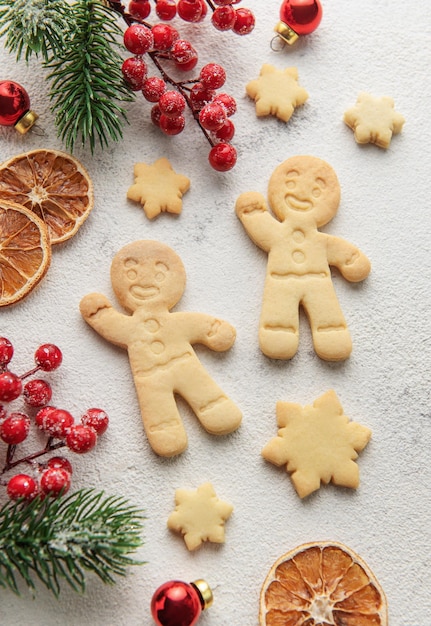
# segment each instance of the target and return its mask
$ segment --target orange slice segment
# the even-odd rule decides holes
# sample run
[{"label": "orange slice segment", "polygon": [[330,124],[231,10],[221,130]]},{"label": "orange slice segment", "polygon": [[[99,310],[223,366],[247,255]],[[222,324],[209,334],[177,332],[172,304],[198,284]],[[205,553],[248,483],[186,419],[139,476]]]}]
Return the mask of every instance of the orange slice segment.
[{"label": "orange slice segment", "polygon": [[46,224],[52,244],[63,242],[73,236],[88,216],[94,204],[93,189],[92,181],[82,164],[72,156],[56,150],[49,150],[39,149],[13,157],[0,165],[0,199],[22,205],[35,213]]},{"label": "orange slice segment", "polygon": [[10,305],[20,300],[34,288],[44,276],[50,264],[51,256],[51,247],[48,232],[44,222],[37,217],[33,212],[23,207],[9,203],[0,200],[0,306]]},{"label": "orange slice segment", "polygon": [[384,592],[372,572],[360,557],[344,545],[334,542],[319,542],[300,546],[284,555],[274,563],[262,587],[260,599],[260,626],[388,626],[387,604]]}]

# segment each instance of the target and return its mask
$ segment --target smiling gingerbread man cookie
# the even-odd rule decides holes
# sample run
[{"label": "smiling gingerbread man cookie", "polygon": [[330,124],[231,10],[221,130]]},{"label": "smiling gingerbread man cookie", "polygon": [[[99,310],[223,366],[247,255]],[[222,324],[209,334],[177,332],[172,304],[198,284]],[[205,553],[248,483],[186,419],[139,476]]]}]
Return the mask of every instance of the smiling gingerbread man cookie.
[{"label": "smiling gingerbread man cookie", "polygon": [[259,330],[259,341],[262,352],[269,357],[277,359],[291,359],[297,351],[299,339],[299,306],[304,307],[310,323],[315,351],[323,360],[338,361],[348,358],[352,348],[351,338],[332,283],[330,266],[335,266],[347,281],[356,282],[365,279],[370,270],[369,260],[357,247],[335,236],[319,232],[318,228],[328,223],[336,213],[340,199],[340,186],[334,170],[324,160],[311,156],[294,156],[277,167],[270,179],[268,193],[269,203],[276,217],[271,215],[261,194],[254,192],[241,193],[236,203],[236,212],[250,238],[262,249],[268,253],[268,262]]},{"label": "smiling gingerbread man cookie", "polygon": [[170,312],[184,293],[186,278],[185,269],[178,255],[169,247],[156,241],[141,240],[127,245],[114,256],[111,268],[111,278],[113,289],[120,304],[130,314],[123,314],[114,309],[105,296],[97,293],[89,294],[81,300],[80,311],[87,323],[105,339],[127,350],[136,388],[143,421],[150,445],[157,454],[169,457],[181,453],[187,446],[187,437],[176,403],[175,394],[182,396],[189,404],[206,430],[213,435],[223,435],[234,431],[240,424],[242,417],[240,410],[226,395],[205,370],[192,348],[193,344],[200,343],[215,351],[225,351],[233,345],[236,336],[235,329],[226,322],[205,314],[186,312]]}]

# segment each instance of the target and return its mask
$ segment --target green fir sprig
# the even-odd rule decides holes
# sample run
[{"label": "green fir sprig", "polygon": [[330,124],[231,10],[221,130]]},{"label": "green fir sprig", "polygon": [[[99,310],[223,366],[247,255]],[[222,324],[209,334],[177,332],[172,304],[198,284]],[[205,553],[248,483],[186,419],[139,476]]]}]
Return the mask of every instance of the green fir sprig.
[{"label": "green fir sprig", "polygon": [[141,564],[127,555],[136,551],[143,543],[141,535],[144,517],[141,511],[132,506],[123,498],[108,496],[90,489],[78,491],[69,496],[56,499],[43,499],[38,497],[30,503],[8,502],[0,508],[0,585],[19,594],[19,577],[23,580],[30,589],[34,589],[36,579],[40,580],[55,596],[59,596],[61,582],[66,582],[77,592],[84,592],[86,585],[86,572],[93,572],[105,583],[115,583],[115,576],[125,576],[127,566]]}]

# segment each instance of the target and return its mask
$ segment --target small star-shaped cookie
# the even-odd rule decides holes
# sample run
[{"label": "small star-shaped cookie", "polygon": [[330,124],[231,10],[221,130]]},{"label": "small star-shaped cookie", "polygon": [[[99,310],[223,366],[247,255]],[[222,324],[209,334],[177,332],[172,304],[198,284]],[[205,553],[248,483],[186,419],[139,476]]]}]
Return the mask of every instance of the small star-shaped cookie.
[{"label": "small star-shaped cookie", "polygon": [[127,198],[141,203],[144,209],[146,216],[150,219],[154,218],[162,212],[168,212],[176,214],[181,213],[182,207],[182,196],[190,188],[190,180],[185,176],[175,172],[167,158],[160,158],[151,165],[144,163],[136,163],[134,169],[135,183],[127,190]]},{"label": "small star-shaped cookie", "polygon": [[385,149],[389,147],[393,134],[400,133],[405,121],[402,115],[398,113],[394,110],[394,102],[392,98],[388,97],[375,97],[367,93],[360,93],[355,106],[347,110],[344,115],[344,121],[354,132],[355,138],[358,144],[373,143]]},{"label": "small star-shaped cookie", "polygon": [[193,491],[178,488],[175,493],[176,510],[169,516],[167,524],[170,529],[183,534],[186,545],[189,550],[194,550],[199,547],[204,540],[217,543],[223,543],[225,539],[224,526],[225,521],[229,518],[233,510],[232,505],[222,501],[218,498],[211,483],[203,484]]},{"label": "small star-shaped cookie", "polygon": [[337,485],[354,488],[359,486],[359,470],[355,460],[358,456],[357,452],[361,451],[367,444],[371,436],[371,430],[350,420],[345,415],[335,392],[331,389],[314,402],[312,406],[303,407],[299,404],[287,402],[278,402],[276,410],[279,429],[278,436],[269,441],[262,451],[262,456],[268,461],[278,466],[286,465],[298,495],[302,498],[307,496],[320,487],[321,482],[327,484],[331,481]]},{"label": "small star-shaped cookie", "polygon": [[298,85],[298,75],[297,68],[293,67],[286,68],[285,70],[279,70],[269,64],[264,64],[261,69],[259,78],[251,81],[246,85],[246,92],[255,102],[256,114],[258,117],[270,115],[274,115],[283,121],[288,122],[293,113],[295,107],[303,104],[308,98],[308,93],[304,88]]}]

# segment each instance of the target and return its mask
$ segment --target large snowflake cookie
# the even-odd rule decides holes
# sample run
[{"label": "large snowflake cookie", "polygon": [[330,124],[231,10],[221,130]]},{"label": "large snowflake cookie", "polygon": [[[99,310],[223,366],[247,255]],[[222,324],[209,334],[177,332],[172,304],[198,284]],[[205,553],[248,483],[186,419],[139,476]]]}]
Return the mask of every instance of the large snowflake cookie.
[{"label": "large snowflake cookie", "polygon": [[293,67],[289,67],[283,70],[279,70],[269,64],[264,64],[261,69],[260,74],[258,78],[249,82],[246,86],[246,92],[255,102],[256,115],[259,117],[273,115],[277,117],[284,122],[288,122],[293,113],[295,108],[305,103],[308,98],[308,94],[306,90],[298,84],[298,75],[297,68]]},{"label": "large snowflake cookie", "polygon": [[162,212],[167,212],[175,214],[181,213],[182,207],[182,196],[190,188],[190,181],[186,176],[176,173],[167,158],[160,158],[152,164],[140,163],[135,164],[134,169],[135,183],[127,190],[127,198],[136,202],[141,202],[147,218],[152,219]]},{"label": "large snowflake cookie", "polygon": [[346,416],[335,392],[331,389],[312,404],[304,407],[295,403],[279,401],[276,406],[277,422],[280,428],[278,436],[269,441],[262,451],[262,456],[268,461],[278,466],[286,465],[286,469],[291,475],[291,479],[298,494],[302,499],[320,488],[321,483],[327,484],[332,481],[336,485],[352,488],[359,487],[359,469],[355,461],[358,456],[358,452],[364,449],[371,437],[371,431],[366,427],[352,421]]},{"label": "large snowflake cookie", "polygon": [[394,110],[394,102],[392,98],[388,97],[375,97],[367,93],[360,93],[357,99],[356,105],[346,111],[344,115],[344,121],[354,132],[355,140],[360,144],[373,143],[382,148],[388,148],[393,135],[401,132],[403,125],[405,121],[402,115]]},{"label": "large snowflake cookie", "polygon": [[175,493],[176,510],[168,517],[168,527],[172,530],[183,534],[186,545],[189,550],[194,550],[201,546],[202,542],[207,541],[218,543],[223,543],[225,539],[224,525],[234,509],[232,505],[219,499],[214,490],[212,484],[208,482],[203,484],[193,491],[178,488]]}]

